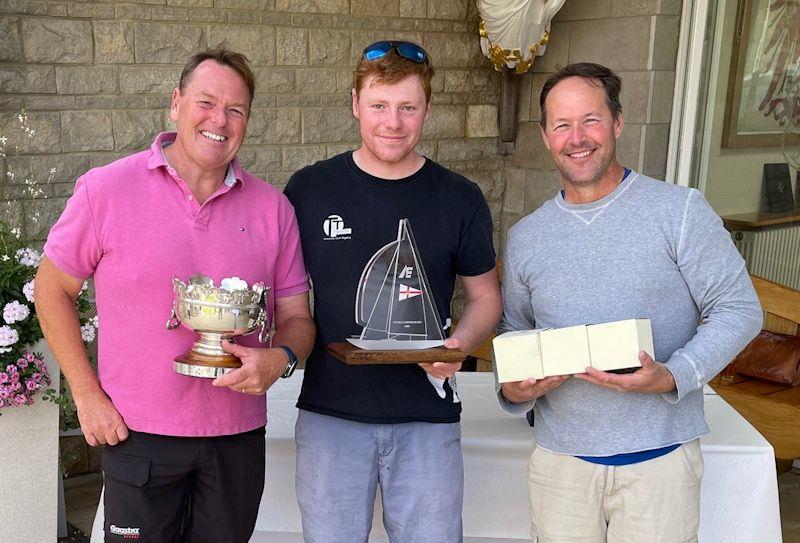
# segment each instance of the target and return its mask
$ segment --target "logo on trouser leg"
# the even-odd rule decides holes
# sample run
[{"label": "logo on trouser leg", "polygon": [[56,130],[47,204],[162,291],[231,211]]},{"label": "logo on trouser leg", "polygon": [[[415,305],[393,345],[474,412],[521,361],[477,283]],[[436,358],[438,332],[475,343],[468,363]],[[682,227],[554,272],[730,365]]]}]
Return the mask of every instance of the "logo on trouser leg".
[{"label": "logo on trouser leg", "polygon": [[140,538],[140,528],[136,527],[118,527],[112,524],[109,528],[109,531],[113,534],[121,536],[126,539],[130,539],[134,540]]}]

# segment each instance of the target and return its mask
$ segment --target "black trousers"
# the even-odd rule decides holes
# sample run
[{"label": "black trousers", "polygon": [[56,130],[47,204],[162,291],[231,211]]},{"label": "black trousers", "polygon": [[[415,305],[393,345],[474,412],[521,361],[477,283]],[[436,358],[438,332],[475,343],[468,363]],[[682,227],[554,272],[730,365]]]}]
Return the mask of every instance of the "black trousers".
[{"label": "black trousers", "polygon": [[103,446],[102,465],[105,478],[104,521],[105,542],[187,543],[247,543],[253,531],[264,486],[265,462],[265,431],[262,427],[249,432],[227,436],[203,437],[175,437],[149,434],[131,431],[128,439],[114,446]]}]

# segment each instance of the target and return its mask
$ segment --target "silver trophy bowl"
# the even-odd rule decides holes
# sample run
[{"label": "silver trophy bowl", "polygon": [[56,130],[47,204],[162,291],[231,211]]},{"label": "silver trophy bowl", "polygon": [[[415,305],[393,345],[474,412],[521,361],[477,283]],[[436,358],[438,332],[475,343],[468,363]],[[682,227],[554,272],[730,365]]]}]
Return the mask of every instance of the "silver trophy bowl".
[{"label": "silver trophy bowl", "polygon": [[210,277],[199,274],[192,276],[186,283],[173,276],[174,302],[171,315],[165,326],[169,330],[175,330],[179,325],[198,333],[200,337],[186,354],[175,358],[174,369],[177,373],[197,377],[216,378],[233,369],[241,367],[241,360],[222,349],[222,341],[251,333],[260,327],[259,342],[266,343],[269,338],[269,326],[265,304],[270,288],[259,282],[248,288],[246,283],[238,278],[225,279],[217,288]]}]

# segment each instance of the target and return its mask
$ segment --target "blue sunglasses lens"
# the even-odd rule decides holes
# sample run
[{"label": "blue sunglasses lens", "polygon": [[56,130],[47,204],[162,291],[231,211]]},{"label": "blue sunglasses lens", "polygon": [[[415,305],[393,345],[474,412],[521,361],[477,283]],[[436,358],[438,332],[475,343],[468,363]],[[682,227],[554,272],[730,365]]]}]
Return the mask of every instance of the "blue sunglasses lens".
[{"label": "blue sunglasses lens", "polygon": [[394,47],[392,43],[388,41],[380,41],[382,42],[377,42],[369,46],[365,49],[363,54],[364,58],[371,61],[376,60],[384,56]]},{"label": "blue sunglasses lens", "polygon": [[424,51],[418,46],[409,42],[380,41],[368,46],[364,51],[363,55],[365,59],[371,61],[379,59],[386,55],[390,51],[395,48],[402,57],[417,63],[423,63],[426,57]]}]

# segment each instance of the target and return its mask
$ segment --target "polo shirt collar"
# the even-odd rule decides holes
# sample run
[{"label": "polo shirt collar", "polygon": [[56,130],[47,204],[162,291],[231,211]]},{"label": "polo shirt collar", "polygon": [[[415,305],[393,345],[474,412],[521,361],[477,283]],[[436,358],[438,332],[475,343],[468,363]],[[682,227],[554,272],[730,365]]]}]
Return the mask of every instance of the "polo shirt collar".
[{"label": "polo shirt collar", "polygon": [[[165,168],[170,167],[163,152],[163,147],[172,144],[175,140],[177,136],[177,132],[162,132],[157,135],[150,147],[147,165],[147,169],[155,169],[162,166]],[[244,181],[243,171],[238,161],[238,157],[234,157],[228,166],[224,182],[225,186],[232,187],[239,181],[243,187]]]}]

